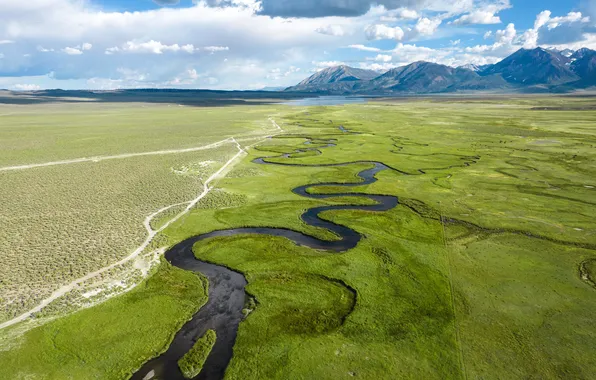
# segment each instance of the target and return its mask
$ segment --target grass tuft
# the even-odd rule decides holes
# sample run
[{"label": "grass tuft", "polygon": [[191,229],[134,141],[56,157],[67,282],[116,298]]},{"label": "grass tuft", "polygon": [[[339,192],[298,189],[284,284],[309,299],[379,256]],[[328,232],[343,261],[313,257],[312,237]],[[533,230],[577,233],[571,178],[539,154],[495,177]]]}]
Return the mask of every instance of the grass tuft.
[{"label": "grass tuft", "polygon": [[197,376],[201,371],[205,362],[211,351],[216,341],[216,332],[213,330],[209,330],[200,338],[199,338],[189,352],[185,354],[183,358],[179,360],[178,364],[183,374],[187,379],[191,379]]}]

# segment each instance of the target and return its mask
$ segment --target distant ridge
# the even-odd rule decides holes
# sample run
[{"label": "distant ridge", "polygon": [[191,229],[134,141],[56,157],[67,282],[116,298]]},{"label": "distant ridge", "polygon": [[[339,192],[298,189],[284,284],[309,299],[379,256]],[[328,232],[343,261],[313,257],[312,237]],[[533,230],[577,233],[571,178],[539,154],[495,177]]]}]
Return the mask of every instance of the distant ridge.
[{"label": "distant ridge", "polygon": [[583,79],[592,83],[596,81],[596,51],[584,48],[577,51],[570,57],[572,61],[570,65],[572,71],[576,74]]},{"label": "distant ridge", "polygon": [[478,74],[472,70],[460,68],[456,68],[434,63],[420,61],[409,65],[393,69],[382,75],[370,81],[368,85],[364,85],[359,92],[393,92],[416,93],[427,93],[451,91],[460,89],[477,90],[502,86],[506,83],[492,77],[483,78]]},{"label": "distant ridge", "polygon": [[485,70],[492,65],[481,65],[471,64],[468,64],[460,66],[458,68],[471,70],[475,72],[481,72]]},{"label": "distant ridge", "polygon": [[345,65],[341,65],[324,69],[307,78],[295,86],[285,89],[288,91],[317,91],[324,88],[329,91],[339,91],[351,89],[356,82],[371,80],[380,74],[376,71],[353,68]]},{"label": "distant ridge", "polygon": [[359,69],[343,65],[332,67],[319,71],[295,86],[289,87],[285,91],[335,95],[379,95],[454,92],[469,91],[544,92],[561,92],[596,86],[596,51],[585,48],[576,51],[568,50],[559,51],[544,49],[539,47],[534,49],[521,49],[494,65],[465,65],[455,68],[440,64],[421,61],[392,69],[382,74],[375,71]]},{"label": "distant ridge", "polygon": [[542,84],[557,84],[571,82],[580,79],[571,69],[569,65],[571,60],[560,53],[546,50],[541,48],[537,48],[532,50],[521,49],[483,72],[485,74],[501,74],[505,80],[511,83],[531,85]]}]

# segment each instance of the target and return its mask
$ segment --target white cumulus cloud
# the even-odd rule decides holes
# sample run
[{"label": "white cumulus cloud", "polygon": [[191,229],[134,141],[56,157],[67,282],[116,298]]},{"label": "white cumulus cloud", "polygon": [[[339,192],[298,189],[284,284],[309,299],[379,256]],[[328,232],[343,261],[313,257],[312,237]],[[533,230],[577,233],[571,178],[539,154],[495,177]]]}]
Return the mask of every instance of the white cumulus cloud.
[{"label": "white cumulus cloud", "polygon": [[416,24],[414,28],[415,35],[429,36],[433,35],[441,24],[442,20],[438,18],[433,19],[425,18],[420,18]]},{"label": "white cumulus cloud", "polygon": [[385,22],[394,22],[402,20],[415,20],[419,18],[421,14],[415,10],[410,9],[406,8],[398,8],[400,9],[389,11],[380,17],[380,21]]},{"label": "white cumulus cloud", "polygon": [[61,50],[61,51],[68,55],[80,55],[84,53],[78,48],[74,47],[66,47],[62,49]]},{"label": "white cumulus cloud", "polygon": [[476,24],[483,25],[498,24],[502,22],[500,18],[497,14],[501,11],[512,7],[509,0],[498,0],[492,3],[488,2],[485,2],[480,3],[480,7],[468,12],[453,22],[453,24],[458,25]]},{"label": "white cumulus cloud", "polygon": [[36,47],[37,51],[42,52],[52,52],[55,50],[51,48],[45,48],[42,46],[38,46]]},{"label": "white cumulus cloud", "polygon": [[486,11],[478,10],[462,16],[458,19],[452,22],[457,25],[474,24],[486,24],[484,25],[493,24],[497,24],[501,23],[500,17],[496,15],[493,11]]},{"label": "white cumulus cloud", "polygon": [[374,52],[378,52],[382,51],[381,49],[374,47],[367,46],[360,44],[353,44],[348,46],[348,48],[350,48],[363,51]]},{"label": "white cumulus cloud", "polygon": [[316,67],[312,70],[315,71],[320,71],[327,68],[338,66],[345,65],[345,62],[339,61],[313,61],[312,64]]},{"label": "white cumulus cloud", "polygon": [[565,16],[556,17],[548,19],[547,25],[548,29],[553,29],[563,24],[571,23],[575,23],[579,22],[586,23],[590,22],[590,17],[583,17],[582,12],[570,12]]},{"label": "white cumulus cloud", "polygon": [[342,36],[346,35],[346,32],[344,28],[340,25],[326,25],[315,29],[316,32],[321,34],[333,36]]},{"label": "white cumulus cloud", "polygon": [[496,43],[499,44],[505,45],[506,44],[511,44],[516,36],[517,32],[513,23],[511,23],[507,25],[507,27],[503,30],[498,30],[495,34]]},{"label": "white cumulus cloud", "polygon": [[368,40],[375,40],[390,39],[399,41],[402,40],[405,34],[402,28],[398,27],[390,27],[386,25],[382,24],[369,25],[365,30],[365,35]]},{"label": "white cumulus cloud", "polygon": [[203,50],[211,53],[227,51],[231,50],[228,48],[230,47],[225,46],[207,46],[197,50]]},{"label": "white cumulus cloud", "polygon": [[584,17],[581,12],[569,12],[566,16],[551,17],[552,13],[550,10],[544,10],[537,15],[534,23],[534,27],[528,30],[522,35],[523,45],[526,48],[534,48],[538,46],[538,41],[541,35],[545,31],[544,27],[549,31],[557,28],[562,25],[583,24],[590,22],[590,17]]},{"label": "white cumulus cloud", "polygon": [[[256,88],[274,79],[279,86],[298,83],[313,66],[322,67],[311,62],[333,62],[344,60],[357,67],[360,62],[380,68],[422,60],[448,64],[492,62],[523,46],[569,43],[591,47],[596,41],[596,33],[591,32],[589,18],[577,11],[554,16],[547,11],[537,18],[534,27],[525,33],[516,31],[513,25],[489,31],[482,27],[455,27],[461,25],[509,22],[502,10],[509,7],[509,0],[207,0],[180,2],[180,6],[126,12],[99,8],[94,0],[0,0],[0,52],[4,57],[0,63],[0,84],[5,88],[24,83],[39,83],[42,88],[68,86],[65,88],[103,88],[213,85],[220,89]],[[480,41],[484,33],[486,42],[470,47],[474,32]],[[354,14],[346,14],[343,10],[355,10]],[[443,48],[428,49],[426,44]],[[384,56],[393,56],[390,62]]]},{"label": "white cumulus cloud", "polygon": [[504,30],[497,30],[494,34],[495,42],[491,45],[479,45],[467,47],[462,50],[466,53],[483,54],[496,54],[500,56],[504,56],[512,53],[521,47],[515,44],[517,35],[517,31],[514,24],[510,22]]},{"label": "white cumulus cloud", "polygon": [[538,14],[535,21],[534,25],[534,29],[537,30],[539,29],[547,23],[550,19],[551,14],[552,14],[550,10],[545,10]]},{"label": "white cumulus cloud", "polygon": [[182,51],[191,54],[195,51],[194,45],[190,44],[181,45],[177,44],[168,45],[154,40],[144,42],[134,41],[129,41],[119,47],[117,46],[106,49],[106,54],[111,54],[119,52],[135,53],[140,54],[162,54],[165,52],[177,52]]},{"label": "white cumulus cloud", "polygon": [[375,61],[380,62],[390,62],[392,61],[392,57],[391,55],[379,54],[374,59]]}]

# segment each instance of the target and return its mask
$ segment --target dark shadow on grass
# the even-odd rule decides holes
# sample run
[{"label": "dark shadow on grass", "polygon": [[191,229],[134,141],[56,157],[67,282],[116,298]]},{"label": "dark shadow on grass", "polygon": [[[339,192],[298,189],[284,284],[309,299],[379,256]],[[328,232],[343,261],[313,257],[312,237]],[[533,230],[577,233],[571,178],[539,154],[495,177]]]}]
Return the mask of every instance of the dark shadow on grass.
[{"label": "dark shadow on grass", "polygon": [[305,94],[289,92],[246,91],[183,90],[175,89],[135,89],[133,90],[97,91],[77,90],[49,90],[29,92],[22,92],[0,91],[0,104],[19,105],[29,105],[55,103],[84,104],[92,103],[146,103],[201,107],[219,107],[245,105],[261,105],[284,102],[288,100],[312,97],[312,94]]}]

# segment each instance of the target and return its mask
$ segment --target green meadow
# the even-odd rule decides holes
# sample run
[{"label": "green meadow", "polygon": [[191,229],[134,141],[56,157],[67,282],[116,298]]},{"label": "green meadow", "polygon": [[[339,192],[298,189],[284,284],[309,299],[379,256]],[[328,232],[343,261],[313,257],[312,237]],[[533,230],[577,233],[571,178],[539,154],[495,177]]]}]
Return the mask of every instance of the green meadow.
[{"label": "green meadow", "polygon": [[3,330],[3,346],[0,352],[0,374],[7,379],[118,379],[127,378],[148,359],[163,352],[177,331],[207,299],[208,283],[203,277],[172,267],[164,261],[155,274],[128,293],[110,300],[98,306],[80,311],[31,330],[19,337],[18,326]]},{"label": "green meadow", "polygon": [[[369,204],[368,200],[355,197],[308,199],[291,192],[296,186],[328,182],[351,183],[360,181],[356,174],[378,161],[393,169],[380,172],[374,184],[351,187],[326,186],[308,190],[327,194],[352,192],[398,196],[400,204],[389,212],[327,211],[320,216],[358,231],[365,237],[354,249],[339,254],[298,246],[281,237],[245,235],[201,241],[194,246],[195,257],[242,272],[248,281],[247,291],[254,301],[246,318],[240,325],[233,358],[226,372],[226,379],[561,379],[592,379],[596,370],[596,281],[596,111],[587,110],[596,100],[590,97],[437,98],[382,100],[362,104],[322,107],[253,106],[242,111],[258,120],[253,125],[266,125],[271,115],[285,132],[248,149],[249,154],[216,184],[216,188],[186,215],[158,235],[159,243],[168,247],[186,238],[215,230],[251,226],[289,228],[327,240],[338,239],[332,232],[305,224],[299,217],[306,209],[326,205]],[[79,373],[84,378],[122,379],[167,347],[180,325],[205,302],[205,281],[199,276],[162,264],[133,291],[22,333],[17,326],[0,331],[0,378],[56,379]],[[197,358],[188,357],[189,368],[202,361],[205,348],[199,346]],[[252,160],[263,156],[270,165],[256,165]],[[317,165],[349,162],[353,164],[333,167]],[[225,121],[226,108],[217,115]],[[317,151],[295,152],[310,147]]]},{"label": "green meadow", "polygon": [[185,354],[183,358],[179,360],[179,366],[185,377],[191,379],[197,376],[200,372],[216,340],[216,334],[214,330],[208,330],[203,337],[199,338],[195,344],[189,352]]}]

